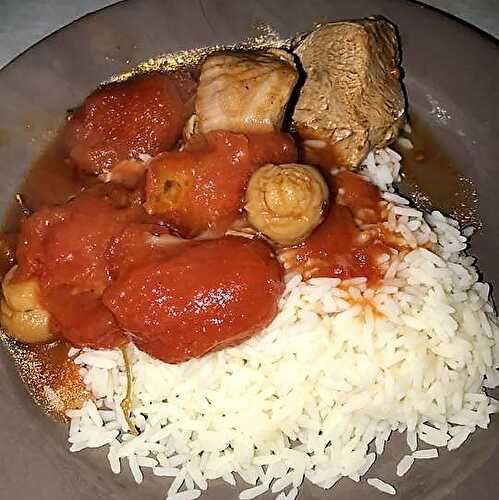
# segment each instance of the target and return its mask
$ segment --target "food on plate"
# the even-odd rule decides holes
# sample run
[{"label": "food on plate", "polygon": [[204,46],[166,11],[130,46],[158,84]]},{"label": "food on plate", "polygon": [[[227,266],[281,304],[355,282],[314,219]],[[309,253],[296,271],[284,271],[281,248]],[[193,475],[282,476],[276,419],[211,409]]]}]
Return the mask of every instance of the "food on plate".
[{"label": "food on plate", "polygon": [[227,237],[215,240],[198,242],[172,258],[145,263],[116,281],[104,292],[104,303],[114,315],[122,328],[133,335],[134,341],[140,349],[165,362],[176,363],[201,356],[212,350],[238,344],[270,323],[277,311],[277,302],[283,290],[281,269],[270,248],[260,241],[234,237]]},{"label": "food on plate", "polygon": [[48,342],[54,340],[54,335],[50,328],[49,319],[49,315],[40,302],[40,291],[37,279],[33,279],[18,281],[15,276],[17,267],[15,265],[5,276],[2,283],[3,298],[1,302],[1,312],[0,317],[2,327],[6,329],[13,338],[27,344]]},{"label": "food on plate", "polygon": [[[0,320],[5,331],[1,335],[34,399],[47,413],[70,421],[70,451],[106,446],[111,469],[117,474],[126,462],[136,482],[143,482],[143,469],[172,478],[167,494],[168,500],[195,500],[214,478],[236,485],[236,474],[249,485],[238,497],[247,500],[269,492],[293,500],[305,479],[327,490],[343,477],[360,482],[395,430],[405,434],[408,448],[395,472],[401,477],[417,459],[437,457],[439,448],[456,449],[477,427],[486,428],[499,405],[483,388],[499,386],[499,320],[491,302],[489,285],[481,282],[458,223],[438,212],[423,213],[396,192],[403,157],[387,147],[405,120],[394,26],[378,17],[363,20],[325,24],[302,37],[293,54],[288,48],[228,49],[209,54],[188,68],[146,74],[98,88],[70,117],[63,132],[66,147],[46,156],[49,170],[59,163],[64,174],[77,170],[76,182],[40,183],[40,164],[34,181],[41,191],[49,183],[51,192],[23,205],[16,245],[7,233],[0,238],[0,270],[12,268],[4,277]],[[394,494],[394,486],[369,476],[368,485]],[[435,448],[420,450],[422,441]]]},{"label": "food on plate", "polygon": [[311,236],[301,243],[280,252],[280,257],[288,271],[297,271],[307,279],[313,277],[326,277],[346,279],[358,277],[365,277],[373,281],[383,276],[385,270],[379,266],[380,259],[385,260],[394,252],[404,247],[404,240],[385,229],[387,203],[382,199],[380,191],[360,175],[345,171],[335,175],[332,183],[336,198],[324,221]]},{"label": "food on plate", "polygon": [[[130,341],[159,358],[171,363],[184,361],[225,345],[236,345],[268,324],[276,314],[277,302],[281,292],[281,268],[270,248],[262,242],[230,237],[209,241],[188,241],[172,236],[166,227],[152,221],[139,205],[134,205],[134,198],[123,188],[105,185],[84,191],[66,204],[40,210],[28,217],[22,225],[19,240],[17,273],[23,281],[13,284],[9,273],[3,282],[5,299],[3,321],[6,326],[13,326],[11,334],[20,340],[31,342],[61,339],[73,346],[97,349],[119,347]],[[36,326],[45,328],[44,332],[34,331],[34,326],[25,324],[30,318],[32,323],[42,315],[45,322]],[[223,161],[233,168],[230,157]],[[251,304],[251,313],[244,311]]]},{"label": "food on plate", "polygon": [[162,216],[173,229],[187,239],[204,234],[220,237],[241,215],[246,187],[251,176],[259,167],[268,162],[283,163],[296,160],[296,149],[290,135],[277,132],[245,135],[226,131],[213,131],[204,136],[198,135],[189,141],[182,151],[163,153],[151,160],[148,167],[146,182],[146,201],[144,206],[148,213]]},{"label": "food on plate", "polygon": [[128,192],[118,187],[102,185],[95,188],[86,190],[66,204],[46,208],[36,212],[25,220],[21,227],[16,254],[20,276],[28,278],[36,275],[46,286],[72,286],[78,291],[89,291],[101,293],[109,282],[110,278],[107,260],[107,253],[110,243],[123,231],[127,224],[141,217],[145,217],[140,206],[131,206]]},{"label": "food on plate", "polygon": [[181,251],[187,242],[172,235],[166,227],[156,223],[131,222],[119,236],[114,239],[108,249],[107,256],[110,275],[111,279],[116,279],[123,275],[142,263],[169,256]]},{"label": "food on plate", "polygon": [[255,228],[273,241],[281,245],[290,245],[305,240],[322,221],[328,207],[329,190],[321,173],[314,167],[294,163],[279,165],[269,164],[257,170],[251,178],[246,193],[246,200],[245,209],[248,215],[248,222]]},{"label": "food on plate", "polygon": [[196,128],[201,133],[207,133],[214,130],[225,130],[242,133],[262,133],[275,131],[280,129],[287,104],[298,78],[298,74],[291,54],[281,49],[270,48],[266,50],[240,51],[227,51],[209,55],[202,65],[195,105],[197,120]]},{"label": "food on plate", "polygon": [[338,166],[349,168],[357,167],[371,149],[384,147],[396,138],[405,120],[405,102],[400,79],[399,52],[395,27],[383,18],[369,18],[361,20],[327,23],[320,26],[302,39],[295,50],[306,75],[293,115],[297,133],[300,138],[305,162],[329,167]]},{"label": "food on plate", "polygon": [[79,170],[95,174],[109,173],[123,161],[128,162],[133,160],[138,163],[143,155],[153,155],[172,148],[180,137],[184,123],[193,110],[196,85],[190,73],[186,71],[167,74],[156,72],[137,76],[122,82],[111,83],[100,87],[87,97],[81,106],[69,114],[65,134],[70,160]]}]

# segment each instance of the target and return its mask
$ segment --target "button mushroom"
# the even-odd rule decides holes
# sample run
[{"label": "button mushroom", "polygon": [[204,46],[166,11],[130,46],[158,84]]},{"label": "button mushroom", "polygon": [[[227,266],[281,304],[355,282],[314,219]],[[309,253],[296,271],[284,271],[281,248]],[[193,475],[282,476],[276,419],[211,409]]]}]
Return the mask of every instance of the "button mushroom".
[{"label": "button mushroom", "polygon": [[249,223],[258,230],[279,245],[292,245],[304,240],[322,221],[329,197],[328,187],[320,172],[311,166],[292,163],[280,165],[267,165],[259,169],[252,177],[249,183],[246,195],[246,208]]},{"label": "button mushroom", "polygon": [[23,343],[42,343],[54,340],[54,336],[50,329],[49,322],[49,314],[46,310],[42,308],[39,302],[39,285],[37,279],[31,279],[23,281],[15,281],[15,274],[18,266],[14,266],[7,274],[2,282],[3,298],[1,302],[1,313],[0,315],[1,325],[6,331],[8,335]]}]

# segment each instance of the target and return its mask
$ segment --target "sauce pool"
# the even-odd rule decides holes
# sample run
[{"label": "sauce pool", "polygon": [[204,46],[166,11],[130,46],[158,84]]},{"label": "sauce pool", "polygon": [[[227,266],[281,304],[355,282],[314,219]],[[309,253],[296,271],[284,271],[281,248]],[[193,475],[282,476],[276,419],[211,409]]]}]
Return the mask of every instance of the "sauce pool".
[{"label": "sauce pool", "polygon": [[464,175],[458,161],[449,154],[435,139],[417,116],[411,116],[411,133],[409,137],[413,145],[413,149],[407,149],[395,144],[394,148],[403,156],[401,174],[402,179],[398,187],[401,194],[411,199],[419,209],[427,211],[438,210],[466,225],[470,224],[480,229],[481,224],[478,206],[478,197],[477,192],[471,180]]}]

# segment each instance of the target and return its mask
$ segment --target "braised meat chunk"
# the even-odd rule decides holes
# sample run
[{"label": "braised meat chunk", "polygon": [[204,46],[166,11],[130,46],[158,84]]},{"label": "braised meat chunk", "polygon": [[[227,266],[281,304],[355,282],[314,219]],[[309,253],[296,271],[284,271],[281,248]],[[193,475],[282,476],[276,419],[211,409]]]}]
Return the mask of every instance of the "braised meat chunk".
[{"label": "braised meat chunk", "polygon": [[398,43],[394,26],[380,17],[354,21],[329,23],[321,26],[304,38],[295,50],[307,75],[294,111],[293,118],[302,147],[304,162],[330,167],[336,166],[350,168],[358,166],[372,148],[384,147],[396,137],[405,120],[405,103],[400,79]]},{"label": "braised meat chunk", "polygon": [[288,52],[280,49],[263,50],[239,52],[234,51],[218,53],[209,56],[203,64],[201,71],[198,91],[196,99],[197,131],[201,133],[207,133],[213,130],[224,130],[242,133],[263,133],[279,130],[287,103],[298,76],[292,57]]}]

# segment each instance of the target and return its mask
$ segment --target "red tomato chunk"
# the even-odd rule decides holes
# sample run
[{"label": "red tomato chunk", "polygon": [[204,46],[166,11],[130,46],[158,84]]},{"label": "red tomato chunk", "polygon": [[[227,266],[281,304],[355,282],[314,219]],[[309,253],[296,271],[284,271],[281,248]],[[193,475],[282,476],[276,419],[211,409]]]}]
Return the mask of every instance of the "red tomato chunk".
[{"label": "red tomato chunk", "polygon": [[130,223],[119,237],[115,238],[110,247],[108,253],[109,270],[112,278],[114,279],[126,273],[132,269],[147,262],[152,262],[180,252],[188,242],[169,235],[168,230],[164,227],[157,224]]},{"label": "red tomato chunk", "polygon": [[132,333],[135,343],[144,351],[165,362],[176,363],[195,357],[199,357],[210,351],[239,343],[267,325],[274,317],[277,311],[278,300],[283,290],[281,269],[268,246],[262,242],[233,237],[226,237],[221,239],[200,242],[188,247],[179,255],[135,268],[111,285],[103,294],[103,301],[114,314],[122,328]]},{"label": "red tomato chunk", "polygon": [[110,199],[87,195],[62,206],[43,209],[30,216],[23,225],[18,239],[17,256],[21,276],[28,277],[32,275],[38,276],[44,286],[71,285],[82,291],[88,290],[101,291],[106,287],[110,280],[106,253],[112,239],[120,234],[128,223],[137,217],[138,209],[116,207]]},{"label": "red tomato chunk", "polygon": [[51,316],[52,326],[59,335],[73,345],[97,348],[110,347],[123,343],[125,338],[109,310],[102,304],[101,295],[112,279],[110,262],[108,254],[111,244],[119,237],[130,222],[146,217],[139,205],[134,207],[129,206],[129,193],[121,188],[103,185],[80,194],[76,199],[64,205],[43,209],[30,216],[22,225],[17,247],[18,279],[38,277],[41,288],[41,302]]},{"label": "red tomato chunk", "polygon": [[[356,277],[367,277],[371,282],[375,282],[382,276],[377,261],[382,254],[391,252],[384,240],[384,234],[376,224],[383,221],[382,212],[381,197],[378,189],[359,175],[349,172],[341,172],[332,179],[333,191],[337,192],[336,203],[332,204],[326,218],[308,239],[284,253],[288,267],[304,274],[307,279],[311,277],[334,277],[345,279]],[[355,218],[363,218],[363,223],[372,224],[369,230],[363,231],[359,226]]]},{"label": "red tomato chunk", "polygon": [[70,159],[77,168],[85,172],[97,174],[111,169],[121,161],[137,158],[139,154],[147,154],[152,156],[172,148],[181,135],[184,123],[193,110],[193,99],[197,85],[188,73],[182,72],[170,74],[153,72],[121,82],[113,83],[100,87],[87,97],[81,107],[69,115],[65,135]]}]

